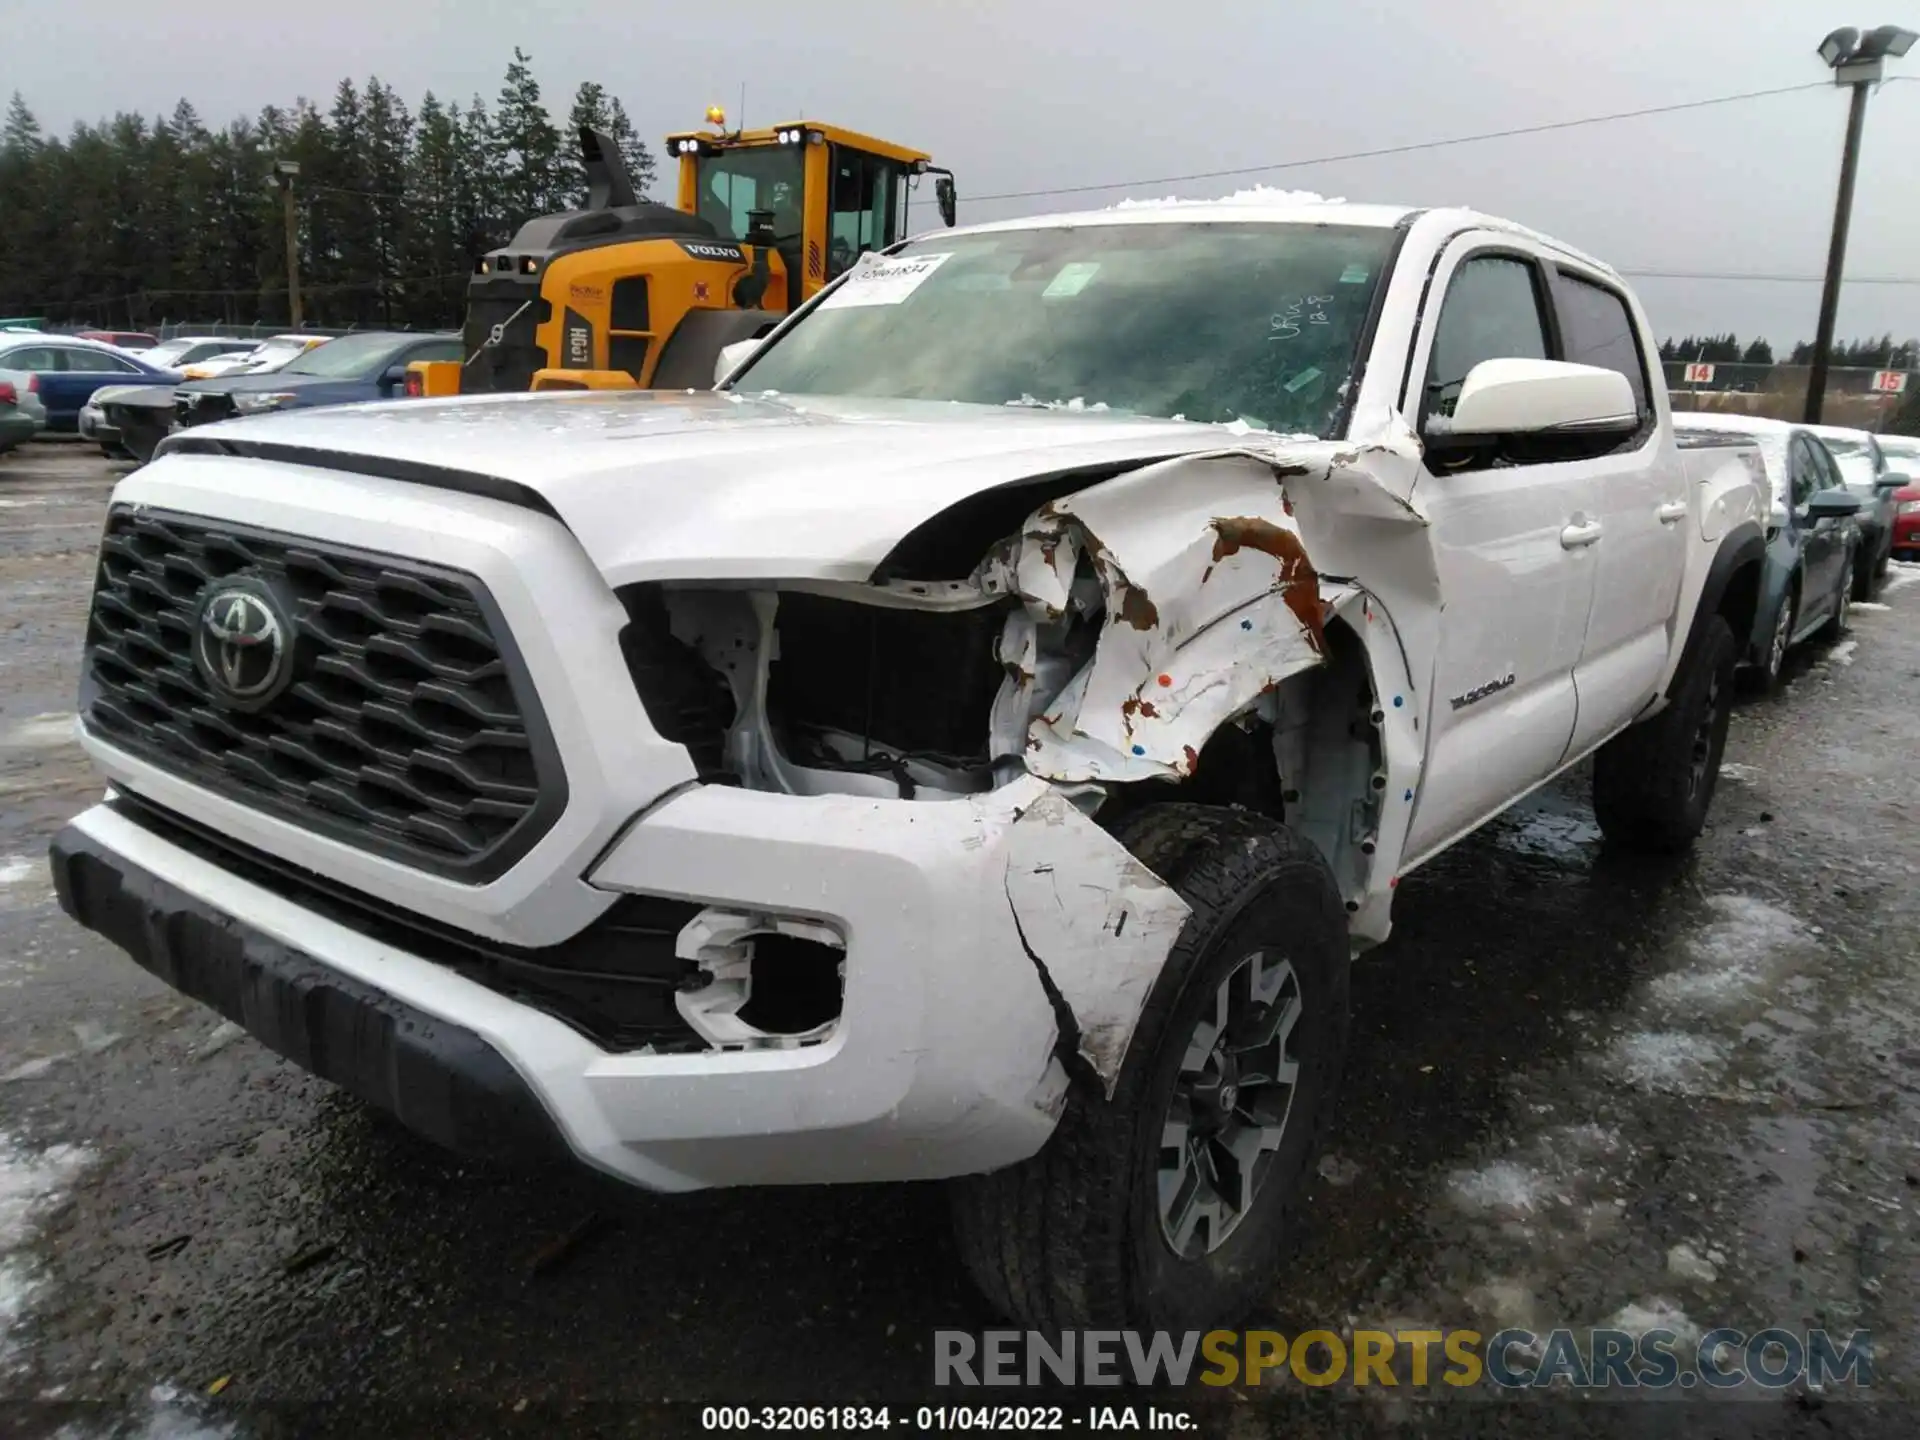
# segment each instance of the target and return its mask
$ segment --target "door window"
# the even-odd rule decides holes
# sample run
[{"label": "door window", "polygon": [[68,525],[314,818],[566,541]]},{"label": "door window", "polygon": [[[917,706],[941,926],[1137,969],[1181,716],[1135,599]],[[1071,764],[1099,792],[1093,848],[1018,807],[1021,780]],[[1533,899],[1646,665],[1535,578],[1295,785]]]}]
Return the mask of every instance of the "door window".
[{"label": "door window", "polygon": [[35,346],[11,350],[0,356],[0,369],[34,372],[49,372],[59,369],[52,347]]},{"label": "door window", "polygon": [[838,146],[833,153],[830,191],[828,279],[848,269],[863,252],[882,249],[896,240],[895,167],[891,162]]},{"label": "door window", "polygon": [[417,361],[435,361],[460,360],[465,357],[462,342],[455,340],[432,342],[415,347],[404,356],[402,363],[411,363]]},{"label": "door window", "polygon": [[92,373],[138,373],[138,368],[130,362],[124,362],[107,352],[78,348],[62,349],[61,354],[65,369],[71,372]]},{"label": "door window", "polygon": [[1651,414],[1648,381],[1636,327],[1625,301],[1613,291],[1561,271],[1557,299],[1565,361],[1614,370],[1628,380],[1635,399],[1636,412],[1644,422]]},{"label": "door window", "polygon": [[1431,350],[1426,380],[1425,401],[1427,415],[1451,416],[1467,374],[1483,360],[1511,358],[1549,358],[1533,263],[1509,256],[1484,255],[1468,259],[1455,272],[1442,307]]},{"label": "door window", "polygon": [[1809,501],[1813,493],[1825,486],[1825,478],[1816,455],[1816,449],[1804,435],[1795,435],[1790,446],[1790,492],[1792,508],[1797,511]]}]

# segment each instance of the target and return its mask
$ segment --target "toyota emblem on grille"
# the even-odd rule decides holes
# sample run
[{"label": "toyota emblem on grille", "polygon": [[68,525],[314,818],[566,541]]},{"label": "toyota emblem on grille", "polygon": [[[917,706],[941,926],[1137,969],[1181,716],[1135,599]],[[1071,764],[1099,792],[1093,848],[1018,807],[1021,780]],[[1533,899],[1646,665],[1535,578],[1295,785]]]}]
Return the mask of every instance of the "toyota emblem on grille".
[{"label": "toyota emblem on grille", "polygon": [[213,589],[202,603],[196,628],[195,657],[218,702],[235,707],[251,707],[272,698],[291,676],[293,647],[289,624],[264,586],[233,582]]}]

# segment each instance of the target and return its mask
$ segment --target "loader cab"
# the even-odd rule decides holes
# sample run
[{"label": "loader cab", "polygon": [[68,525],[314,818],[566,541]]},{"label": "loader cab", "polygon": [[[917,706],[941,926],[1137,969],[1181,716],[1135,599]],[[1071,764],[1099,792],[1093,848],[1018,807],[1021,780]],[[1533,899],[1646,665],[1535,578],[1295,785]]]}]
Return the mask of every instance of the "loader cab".
[{"label": "loader cab", "polygon": [[[681,134],[668,137],[668,149],[680,162],[678,208],[709,222],[722,237],[747,245],[770,238],[784,262],[789,288],[787,309],[799,305],[854,264],[862,253],[880,250],[906,236],[917,212],[922,229],[932,222],[935,211],[948,224],[954,223],[951,174],[934,166],[926,154],[823,123],[800,121],[756,131]],[[936,177],[931,196],[920,185],[928,174]]]}]

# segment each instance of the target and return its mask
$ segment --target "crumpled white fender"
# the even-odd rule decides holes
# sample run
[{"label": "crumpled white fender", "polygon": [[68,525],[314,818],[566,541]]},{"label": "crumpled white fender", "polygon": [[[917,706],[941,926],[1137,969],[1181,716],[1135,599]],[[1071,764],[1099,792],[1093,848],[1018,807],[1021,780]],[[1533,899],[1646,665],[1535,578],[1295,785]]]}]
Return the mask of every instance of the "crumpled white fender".
[{"label": "crumpled white fender", "polygon": [[[1002,636],[1001,655],[1011,677],[995,708],[996,735],[1029,718],[1024,759],[1030,772],[1053,781],[1126,781],[1191,775],[1208,736],[1288,676],[1318,664],[1323,650],[1321,581],[1310,555],[1313,514],[1426,523],[1413,497],[1420,468],[1418,439],[1394,411],[1353,428],[1364,438],[1340,443],[1280,436],[1146,466],[1044,506],[1028,519],[1012,558],[1010,584],[1023,602]],[[1105,592],[1105,618],[1093,659],[1052,694],[1042,676],[1047,626],[1059,626],[1072,612],[1071,584],[1084,554]]]}]

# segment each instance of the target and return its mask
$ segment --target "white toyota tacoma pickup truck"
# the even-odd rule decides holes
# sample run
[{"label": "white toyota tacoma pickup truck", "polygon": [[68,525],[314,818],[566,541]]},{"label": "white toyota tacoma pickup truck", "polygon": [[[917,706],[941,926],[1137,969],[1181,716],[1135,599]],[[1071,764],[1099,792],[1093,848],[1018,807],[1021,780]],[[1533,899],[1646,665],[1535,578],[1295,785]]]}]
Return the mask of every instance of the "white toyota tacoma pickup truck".
[{"label": "white toyota tacoma pickup truck", "polygon": [[1332,204],[1137,207],[950,231],[871,260],[774,332],[714,393],[572,393],[407,402],[238,421],[175,436],[113,495],[86,640],[81,730],[111,789],[52,844],[67,911],[282,1054],[464,1151],[569,1155],[647,1189],[950,1178],[966,1260],[998,1307],[1033,1326],[1227,1324],[1269,1289],[1346,1049],[1350,955],[1385,939],[1400,878],[1581,757],[1593,756],[1595,812],[1611,842],[1675,849],[1702,828],[1723,748],[1737,639],[1751,630],[1768,504],[1757,454],[1722,441],[1677,442],[1647,321],[1612,270],[1525,228],[1476,214]]}]

